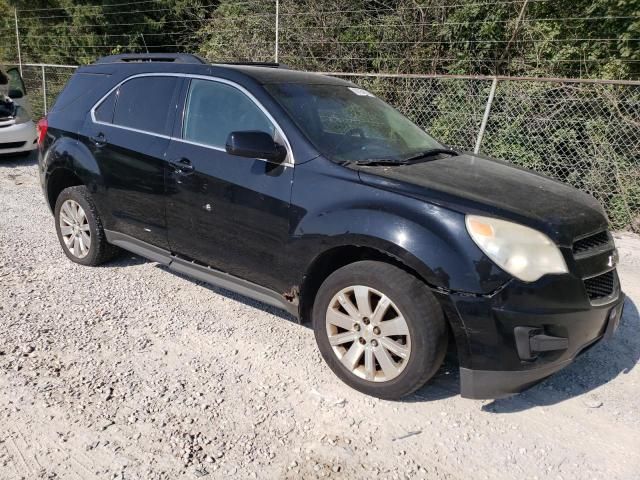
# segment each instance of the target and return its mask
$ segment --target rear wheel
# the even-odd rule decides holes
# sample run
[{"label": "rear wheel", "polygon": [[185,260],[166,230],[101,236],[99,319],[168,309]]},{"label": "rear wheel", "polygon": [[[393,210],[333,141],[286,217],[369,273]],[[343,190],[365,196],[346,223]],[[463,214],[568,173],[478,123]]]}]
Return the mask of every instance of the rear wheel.
[{"label": "rear wheel", "polygon": [[112,258],[118,252],[117,248],[107,243],[101,221],[91,195],[85,186],[74,186],[65,189],[61,192],[57,199],[54,211],[57,235],[64,252],[68,258],[77,263],[89,266],[96,266]]},{"label": "rear wheel", "polygon": [[371,261],[362,261],[345,266],[329,276],[319,289],[313,308],[313,323],[316,340],[323,358],[338,377],[352,387],[364,393],[381,398],[396,399],[409,394],[421,387],[433,376],[443,361],[447,344],[447,331],[444,316],[436,299],[423,282],[399,268],[386,263]]}]

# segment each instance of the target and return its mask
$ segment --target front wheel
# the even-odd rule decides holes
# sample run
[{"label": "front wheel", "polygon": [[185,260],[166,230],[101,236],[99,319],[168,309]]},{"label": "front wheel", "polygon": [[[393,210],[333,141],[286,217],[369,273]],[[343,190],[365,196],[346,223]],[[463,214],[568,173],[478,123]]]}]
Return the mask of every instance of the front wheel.
[{"label": "front wheel", "polygon": [[330,275],[320,287],[313,307],[313,324],[316,340],[323,358],[336,375],[353,388],[369,395],[387,399],[398,399],[413,392],[425,384],[435,373],[442,363],[447,348],[447,330],[444,315],[435,297],[423,282],[398,267],[386,263],[371,261],[360,261],[341,268]]}]

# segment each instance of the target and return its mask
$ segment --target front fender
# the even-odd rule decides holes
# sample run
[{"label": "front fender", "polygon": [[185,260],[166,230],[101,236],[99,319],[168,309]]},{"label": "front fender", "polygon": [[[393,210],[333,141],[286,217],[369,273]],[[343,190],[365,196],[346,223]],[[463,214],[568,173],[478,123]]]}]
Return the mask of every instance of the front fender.
[{"label": "front fender", "polygon": [[348,209],[306,219],[297,226],[296,237],[299,251],[314,252],[317,259],[324,251],[343,246],[369,247],[394,257],[418,273],[432,287],[443,290],[481,294],[492,293],[509,279],[472,244],[465,239],[468,235],[464,227],[464,216],[454,212],[444,212],[437,207],[435,212],[429,212],[437,218],[419,223],[381,210]]},{"label": "front fender", "polygon": [[296,184],[314,187],[294,191],[293,204],[307,206],[293,219],[291,253],[308,265],[325,252],[338,246],[361,246],[370,247],[397,258],[422,276],[430,286],[442,290],[476,294],[490,294],[509,281],[509,276],[488,259],[475,244],[467,233],[463,214],[445,207],[361,183],[353,172],[338,166],[327,173],[327,164],[310,162],[296,169]]}]

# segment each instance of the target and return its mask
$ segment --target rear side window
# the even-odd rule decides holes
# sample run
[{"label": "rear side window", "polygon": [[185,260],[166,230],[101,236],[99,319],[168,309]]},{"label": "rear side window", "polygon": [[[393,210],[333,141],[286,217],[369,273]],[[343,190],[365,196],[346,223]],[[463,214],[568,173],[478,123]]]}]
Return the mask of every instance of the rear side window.
[{"label": "rear side window", "polygon": [[213,81],[194,79],[191,83],[187,101],[183,132],[184,139],[215,147],[224,149],[227,137],[232,131],[247,131],[254,130],[266,132],[273,136],[275,132],[274,126],[262,111],[252,100],[239,90],[223,83]]},{"label": "rear side window", "polygon": [[92,101],[97,101],[100,97],[109,87],[105,84],[109,79],[109,75],[85,73],[75,73],[66,84],[62,92],[59,94],[51,111],[57,111],[68,107],[81,98],[86,98],[93,91],[97,89],[96,94],[101,93]]},{"label": "rear side window", "polygon": [[108,123],[112,123],[117,94],[115,90],[104,100],[100,104],[95,110],[95,117],[96,121]]},{"label": "rear side window", "polygon": [[142,131],[167,135],[170,133],[171,106],[178,79],[175,77],[140,77],[128,81],[121,85],[118,90],[116,104],[113,117],[113,124],[120,126],[137,129]]}]

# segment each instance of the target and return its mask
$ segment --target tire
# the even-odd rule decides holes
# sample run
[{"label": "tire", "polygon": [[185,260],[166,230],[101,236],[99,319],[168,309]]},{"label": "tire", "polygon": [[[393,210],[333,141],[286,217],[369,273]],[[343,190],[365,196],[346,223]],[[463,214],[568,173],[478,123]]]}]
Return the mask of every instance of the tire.
[{"label": "tire", "polygon": [[[424,385],[436,372],[443,362],[448,342],[448,332],[443,312],[435,297],[423,282],[396,266],[376,261],[359,261],[339,269],[330,275],[321,286],[314,302],[312,318],[315,337],[321,354],[332,371],[349,386],[365,394],[384,399],[394,400],[410,394]],[[349,329],[349,321],[353,321],[353,326]],[[359,308],[361,302],[365,308]],[[371,318],[366,317],[372,311]]]},{"label": "tire", "polygon": [[[65,189],[60,193],[56,201],[54,212],[56,230],[58,238],[64,252],[69,259],[76,263],[87,266],[97,266],[114,257],[118,253],[118,248],[107,243],[101,220],[89,191],[85,186],[74,186]],[[72,234],[78,236],[78,241],[74,246],[73,239],[68,246],[70,237],[69,230],[72,224],[76,227]],[[85,242],[88,236],[90,242]],[[79,242],[82,237],[85,241]],[[73,209],[79,207],[74,213]],[[82,248],[83,244],[87,249]]]}]

